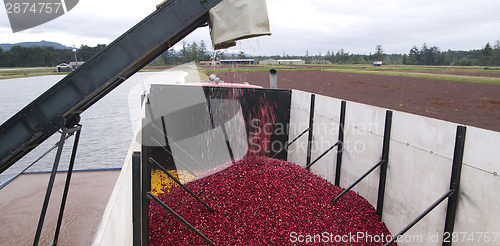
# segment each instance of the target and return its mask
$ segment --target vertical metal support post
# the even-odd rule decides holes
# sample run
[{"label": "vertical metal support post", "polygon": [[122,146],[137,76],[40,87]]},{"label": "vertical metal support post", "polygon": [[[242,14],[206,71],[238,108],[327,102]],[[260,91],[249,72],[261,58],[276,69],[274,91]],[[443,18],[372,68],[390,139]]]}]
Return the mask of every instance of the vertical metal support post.
[{"label": "vertical metal support post", "polygon": [[141,223],[141,196],[141,159],[140,152],[134,152],[132,155],[132,213],[133,235],[133,246],[141,246],[141,239],[143,236],[141,229],[142,228]]},{"label": "vertical metal support post", "polygon": [[[145,151],[149,150],[148,146],[143,145],[141,151],[142,155],[141,155],[140,186],[140,203],[141,208],[140,213],[141,221],[140,219],[141,227],[141,245],[145,246],[149,245],[149,207],[150,201],[146,194],[151,191],[151,169],[147,159],[144,158],[150,158],[150,154],[144,155]],[[146,138],[146,134],[143,133],[141,137]]]},{"label": "vertical metal support post", "polygon": [[[458,203],[459,188],[461,176],[461,171],[462,167],[464,150],[466,133],[466,126],[457,126],[456,136],[452,168],[452,171],[450,183],[450,189],[453,193],[448,200],[447,211],[446,215],[444,232],[443,236],[447,234],[452,235],[454,229],[454,225],[457,205]],[[445,242],[443,238],[443,246],[448,246],[452,245],[452,240]]]},{"label": "vertical metal support post", "polygon": [[279,88],[277,86],[277,71],[274,69],[270,69],[270,87],[271,89],[275,89]]},{"label": "vertical metal support post", "polygon": [[311,152],[313,136],[313,128],[314,120],[315,100],[315,94],[311,94],[310,110],[309,125],[308,144],[307,149],[306,166],[309,166],[311,161]]},{"label": "vertical metal support post", "polygon": [[382,158],[383,162],[381,166],[379,182],[379,186],[377,204],[377,211],[376,211],[380,221],[382,221],[382,217],[384,201],[386,180],[387,168],[389,161],[389,153],[390,141],[392,122],[392,116],[393,112],[387,109],[386,114],[383,143]]},{"label": "vertical metal support post", "polygon": [[60,140],[58,144],[58,148],[49,180],[44,201],[41,212],[33,244],[34,246],[38,245],[42,229],[50,198],[53,187],[58,166],[62,152],[64,146],[65,140],[68,130],[66,127],[63,127],[61,135]]},{"label": "vertical metal support post", "polygon": [[169,149],[168,135],[167,134],[166,128],[165,117],[163,116],[161,116],[162,127],[163,131],[162,134],[164,135],[165,145],[166,148]]},{"label": "vertical metal support post", "polygon": [[52,245],[57,245],[58,239],[59,234],[61,226],[66,202],[68,193],[69,191],[69,187],[76,157],[76,154],[79,142],[81,130],[81,125],[77,125],[75,128],[76,132],[71,156],[64,188],[59,214],[57,223],[56,228]]},{"label": "vertical metal support post", "polygon": [[343,149],[344,135],[345,119],[346,105],[346,101],[342,101],[341,104],[340,119],[339,124],[339,128],[338,143],[339,143],[337,151],[336,167],[335,178],[335,185],[340,187],[340,176],[341,172],[342,156]]}]

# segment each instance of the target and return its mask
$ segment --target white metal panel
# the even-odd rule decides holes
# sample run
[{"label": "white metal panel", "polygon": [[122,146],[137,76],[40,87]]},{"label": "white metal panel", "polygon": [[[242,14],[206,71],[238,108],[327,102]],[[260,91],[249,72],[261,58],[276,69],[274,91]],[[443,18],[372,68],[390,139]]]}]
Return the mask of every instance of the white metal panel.
[{"label": "white metal panel", "polygon": [[500,132],[496,132],[488,130],[478,128],[474,127],[467,127],[466,138],[466,143],[464,151],[464,157],[463,162],[467,165],[492,173],[500,174]]},{"label": "white metal panel", "polygon": [[[500,211],[498,207],[500,203],[500,176],[497,175],[500,171],[500,132],[491,131],[474,127],[467,127],[466,137],[460,187],[460,194],[457,209],[457,215],[455,223],[455,232],[459,232],[461,236],[466,233],[467,237],[463,240],[452,245],[500,245]],[[483,233],[483,237],[479,239],[480,233]],[[492,241],[495,236],[497,241]]]},{"label": "white metal panel", "polygon": [[393,124],[392,129],[391,139],[404,144],[408,144],[418,149],[431,153],[445,157],[449,159],[453,159],[454,145],[457,125],[454,123],[430,118],[407,113],[395,111],[392,118],[397,118],[397,124]]},{"label": "white metal panel", "polygon": [[124,246],[133,244],[132,206],[132,155],[134,152],[141,151],[141,145],[142,131],[141,126],[145,116],[145,106],[147,98],[142,103],[141,112],[141,116],[136,125],[136,129],[119,177],[107,205],[102,218],[101,223],[95,235],[92,245],[117,245]]},{"label": "white metal panel", "polygon": [[[340,116],[341,100],[329,97],[319,95],[315,95],[315,108],[313,134],[313,140],[311,156],[311,162],[313,161],[338,141],[338,137]],[[311,167],[311,171],[321,176],[329,181],[329,182],[334,183],[335,179],[336,161],[337,152],[338,148],[334,148],[319,160]]]},{"label": "white metal panel", "polygon": [[140,144],[137,140],[138,136],[140,139],[140,134],[136,134],[134,138],[128,152],[119,177],[107,205],[102,218],[101,223],[96,233],[92,245],[117,245],[124,246],[133,244],[132,208],[132,154],[140,148]]},{"label": "white metal panel", "polygon": [[[452,123],[420,116],[394,111],[393,116],[388,171],[386,179],[386,184],[383,219],[391,232],[396,233],[407,225],[439,198],[449,190],[452,161],[456,131],[456,125]],[[443,236],[447,199],[437,207],[409,231],[405,234],[416,238],[423,237],[425,245],[436,245],[441,244],[428,237],[438,233],[440,243]],[[415,241],[406,243],[397,243],[401,245],[415,245]]]},{"label": "white metal panel", "polygon": [[[500,202],[500,177],[476,168],[465,165],[462,168],[460,188],[460,194],[458,202],[454,231],[460,234],[460,240],[465,233],[466,235],[465,239],[453,244],[454,245],[500,245],[500,209],[498,209]],[[467,131],[467,139],[471,132]],[[470,141],[466,146],[471,145]],[[500,143],[499,138],[496,143]],[[496,237],[495,242],[493,239]]]},{"label": "white metal panel", "polygon": [[[344,148],[340,183],[341,187],[346,188],[353,183],[381,160],[386,109],[353,102],[348,102],[346,106],[345,137],[344,135]],[[378,168],[352,189],[368,200],[372,205],[376,206],[379,179],[380,173],[380,168]]]},{"label": "white metal panel", "polygon": [[[309,121],[310,101],[311,93],[309,93],[297,90],[292,90],[289,131],[289,141],[292,140],[309,127]],[[288,161],[304,167],[306,166],[306,156],[308,132],[302,136],[295,142],[289,146],[288,153]]]},{"label": "white metal panel", "polygon": [[[439,198],[447,192],[450,184],[451,170],[451,159],[445,158],[441,156],[429,153],[413,146],[394,141],[391,141],[390,146],[389,162],[386,180],[386,184],[383,215],[382,218],[390,231],[394,234],[402,229],[424,211]],[[437,207],[409,231],[405,235],[417,237],[421,236],[427,240],[429,233],[438,233],[442,236],[445,220],[447,199],[442,204]],[[393,125],[406,124],[396,117],[393,120]],[[410,243],[398,243],[398,245],[416,245],[411,241]],[[438,245],[431,242],[425,241],[424,245]],[[408,127],[412,127],[412,123],[408,123]],[[450,144],[454,144],[452,140]]]}]

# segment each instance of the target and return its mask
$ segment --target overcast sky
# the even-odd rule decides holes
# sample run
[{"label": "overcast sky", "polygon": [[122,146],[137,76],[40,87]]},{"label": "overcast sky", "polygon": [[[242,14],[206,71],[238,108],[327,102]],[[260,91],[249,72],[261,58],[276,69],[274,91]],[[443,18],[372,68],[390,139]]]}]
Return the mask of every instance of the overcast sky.
[{"label": "overcast sky", "polygon": [[[259,55],[305,55],[307,49],[310,55],[320,53],[324,55],[328,51],[336,52],[342,48],[347,52],[357,54],[365,54],[374,53],[376,45],[381,45],[386,53],[407,53],[415,45],[420,48],[425,41],[428,46],[436,46],[443,50],[462,50],[481,49],[488,41],[493,45],[496,40],[500,40],[500,0],[334,0],[267,0],[267,4],[272,35],[239,42],[237,46],[229,49],[235,51],[241,50],[248,54]],[[25,31],[12,33],[5,8],[0,8],[0,43],[11,43],[46,40],[61,43],[67,46],[79,47],[83,44],[93,46],[97,44],[108,44],[139,21],[155,10],[155,6],[162,0],[80,0],[77,6],[66,14],[52,21]],[[189,42],[204,40],[207,44],[211,44],[208,28],[201,28],[190,34],[184,41]]]}]

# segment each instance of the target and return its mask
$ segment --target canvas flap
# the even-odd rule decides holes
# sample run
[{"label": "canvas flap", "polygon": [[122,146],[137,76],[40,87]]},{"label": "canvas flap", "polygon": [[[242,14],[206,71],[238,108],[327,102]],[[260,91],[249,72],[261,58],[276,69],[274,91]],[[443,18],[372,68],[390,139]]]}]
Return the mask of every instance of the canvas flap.
[{"label": "canvas flap", "polygon": [[220,49],[230,47],[235,45],[235,41],[264,35],[271,35],[268,15],[267,10],[266,0],[224,0],[209,11],[210,21],[210,35],[215,49]]}]

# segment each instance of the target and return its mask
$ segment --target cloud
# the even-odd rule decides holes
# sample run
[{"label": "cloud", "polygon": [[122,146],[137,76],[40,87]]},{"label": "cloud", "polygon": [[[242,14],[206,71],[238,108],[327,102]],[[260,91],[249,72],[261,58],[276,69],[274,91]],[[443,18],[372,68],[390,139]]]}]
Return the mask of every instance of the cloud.
[{"label": "cloud", "polygon": [[[500,1],[482,0],[469,1],[461,0],[404,0],[353,0],[349,1],[333,0],[267,0],[272,36],[239,42],[240,46],[228,50],[241,50],[248,54],[265,55],[304,55],[307,50],[311,54],[325,53],[329,51],[335,52],[342,49],[350,53],[367,54],[375,51],[375,46],[381,44],[387,53],[408,53],[412,46],[420,47],[425,42],[430,46],[437,46],[443,50],[451,49],[460,50],[480,49],[488,42],[492,43],[499,39],[500,22],[497,12],[500,7]],[[0,12],[0,43],[48,40],[70,45],[109,43],[152,12],[160,1],[112,0],[103,1],[87,0],[81,2],[67,14],[51,22],[17,34],[11,33],[6,14]],[[202,28],[190,34],[184,41],[188,43],[203,40],[210,45],[208,28]]]}]

